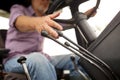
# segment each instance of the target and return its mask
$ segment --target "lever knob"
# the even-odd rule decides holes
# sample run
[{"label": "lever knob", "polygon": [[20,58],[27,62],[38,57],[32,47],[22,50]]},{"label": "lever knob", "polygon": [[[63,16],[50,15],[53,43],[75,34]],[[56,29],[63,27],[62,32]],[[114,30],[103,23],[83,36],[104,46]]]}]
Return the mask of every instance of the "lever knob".
[{"label": "lever knob", "polygon": [[22,56],[17,60],[17,62],[23,64],[21,63],[25,63],[26,59],[26,57]]}]

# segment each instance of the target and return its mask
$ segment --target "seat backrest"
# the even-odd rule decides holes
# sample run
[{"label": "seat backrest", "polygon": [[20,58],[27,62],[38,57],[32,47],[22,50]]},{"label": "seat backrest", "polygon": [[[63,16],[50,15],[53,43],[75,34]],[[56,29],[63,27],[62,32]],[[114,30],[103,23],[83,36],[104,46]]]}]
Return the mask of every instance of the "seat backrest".
[{"label": "seat backrest", "polygon": [[5,43],[7,31],[6,29],[1,29],[0,32],[0,48],[4,48],[5,47]]},{"label": "seat backrest", "polygon": [[[88,49],[91,52],[96,56],[102,60],[109,65],[109,66],[112,70],[118,77],[119,78],[118,80],[120,80],[120,35],[119,37],[120,33],[120,12],[118,12],[118,13],[108,25],[105,29],[96,40],[92,43]],[[110,79],[106,78],[106,76],[99,70],[94,66],[89,63],[85,60],[83,59],[81,62],[82,65],[83,63],[83,66],[93,79],[94,80],[116,80],[118,79]]]},{"label": "seat backrest", "polygon": [[6,29],[1,29],[0,32],[0,48],[4,48],[5,47],[5,43],[7,31]]},{"label": "seat backrest", "polygon": [[10,50],[9,49],[5,49],[5,43],[7,31],[6,29],[1,29],[0,32],[0,63],[2,63],[3,58],[5,58]]},{"label": "seat backrest", "polygon": [[4,45],[2,37],[0,35],[0,48],[4,48]]}]

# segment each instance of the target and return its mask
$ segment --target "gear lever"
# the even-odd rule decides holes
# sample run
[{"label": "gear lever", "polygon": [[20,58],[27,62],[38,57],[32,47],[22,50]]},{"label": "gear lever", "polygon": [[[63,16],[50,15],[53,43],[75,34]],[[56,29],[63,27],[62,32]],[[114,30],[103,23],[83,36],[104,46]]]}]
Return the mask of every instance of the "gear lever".
[{"label": "gear lever", "polygon": [[75,61],[75,56],[73,55],[72,54],[70,58],[73,63],[75,70],[79,73],[81,73],[79,74],[83,76],[85,80],[89,80],[85,74],[81,71],[79,69]]},{"label": "gear lever", "polygon": [[27,78],[27,80],[31,80],[27,67],[25,62],[26,60],[27,59],[23,56],[22,56],[17,60],[18,62],[18,63],[22,64],[23,67]]}]

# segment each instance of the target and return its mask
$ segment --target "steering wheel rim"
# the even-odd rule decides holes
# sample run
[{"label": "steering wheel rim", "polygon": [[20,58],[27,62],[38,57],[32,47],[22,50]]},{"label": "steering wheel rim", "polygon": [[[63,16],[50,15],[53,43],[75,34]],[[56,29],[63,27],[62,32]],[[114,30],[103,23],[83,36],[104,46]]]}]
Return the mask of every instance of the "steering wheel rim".
[{"label": "steering wheel rim", "polygon": [[97,0],[96,4],[93,8],[93,11],[87,16],[89,20],[89,18],[90,18],[93,13],[94,15],[94,12],[96,12],[100,4],[100,0]]},{"label": "steering wheel rim", "polygon": [[58,9],[56,8],[60,6],[63,4],[64,0],[56,0],[52,2],[49,7],[46,13],[47,14],[51,14]]},{"label": "steering wheel rim", "polygon": [[[74,0],[67,0],[66,2],[65,0],[55,0],[51,4],[47,12],[46,12],[46,14],[52,14],[54,11],[64,8],[65,6],[69,6]],[[100,4],[100,0],[97,0],[96,5],[93,8],[92,12],[89,15],[87,15],[88,18],[90,18],[91,15],[94,14],[94,12],[96,12],[97,9],[97,10]],[[85,0],[80,0],[81,1],[79,5],[84,2],[85,2]],[[68,3],[66,5],[62,3]],[[68,1],[68,2],[67,2]]]}]

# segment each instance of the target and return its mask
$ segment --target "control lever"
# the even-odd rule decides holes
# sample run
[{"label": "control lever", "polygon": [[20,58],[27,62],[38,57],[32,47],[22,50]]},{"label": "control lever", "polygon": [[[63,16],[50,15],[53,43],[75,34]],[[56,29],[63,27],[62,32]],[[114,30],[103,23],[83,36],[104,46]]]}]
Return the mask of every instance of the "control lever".
[{"label": "control lever", "polygon": [[[116,75],[110,67],[109,65],[108,65],[103,61],[94,55],[89,51],[85,49],[81,46],[75,43],[70,39],[68,38],[64,35],[63,34],[61,31],[57,31],[59,35],[60,36],[67,40],[74,45],[80,49],[81,50],[78,50],[72,46],[68,43],[66,41],[65,45],[67,45],[67,46],[72,48],[77,51],[81,53],[88,58],[89,58],[94,61],[98,63],[98,64],[104,68],[105,68],[109,71],[110,71],[111,74],[112,72],[112,76],[116,78],[118,77]],[[109,73],[106,74],[106,72],[103,70],[103,71],[105,74],[106,75],[109,75],[107,74]],[[99,67],[99,69],[100,69],[100,68]],[[109,79],[109,76],[108,77]]]},{"label": "control lever", "polygon": [[75,69],[81,76],[82,74],[82,76],[85,80],[89,80],[85,74],[81,71],[80,70],[77,65],[75,61],[75,56],[73,55],[72,54],[70,58],[73,63]]},{"label": "control lever", "polygon": [[26,58],[23,56],[21,56],[18,60],[17,59],[18,63],[22,64],[24,70],[27,78],[27,80],[31,80],[31,78],[28,71],[25,61],[26,61]]},{"label": "control lever", "polygon": [[[110,68],[108,67],[108,65],[106,66],[105,64],[103,64],[104,62],[103,61],[100,61],[102,65],[103,64],[102,67],[96,63],[97,60],[96,61],[90,58],[90,57],[88,57],[88,56],[91,56],[88,54],[88,56],[86,56],[87,54],[85,55],[83,53],[81,53],[78,51],[76,50],[75,49],[74,50],[63,44],[57,40],[55,39],[53,37],[49,35],[47,31],[44,30],[41,33],[41,35],[50,39],[61,45],[62,46],[80,57],[84,58],[86,60],[90,63],[95,66],[95,67],[98,68],[100,71],[102,71],[105,75],[107,78],[111,80],[111,78],[110,78],[109,74],[102,68],[103,66],[110,70]],[[58,32],[59,36],[60,36],[64,38],[73,44],[75,43],[71,41],[72,41],[65,36],[61,33],[59,34],[59,32]],[[83,50],[83,52],[87,52]],[[99,62],[99,60],[98,61]],[[76,45],[77,46],[77,45]],[[95,61],[95,62],[94,62]],[[103,62],[103,63],[102,62]]]}]

